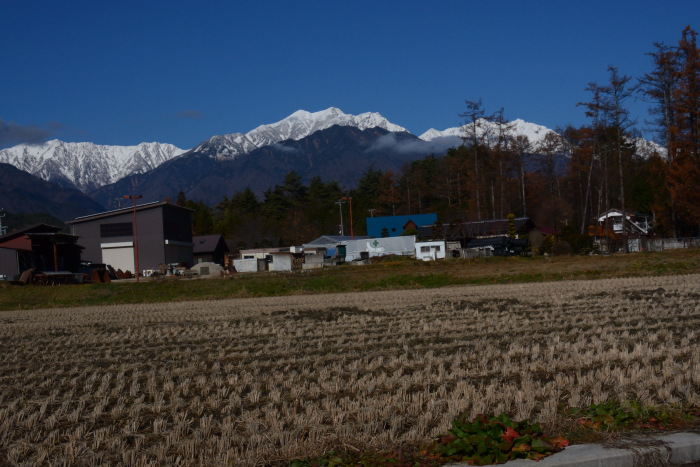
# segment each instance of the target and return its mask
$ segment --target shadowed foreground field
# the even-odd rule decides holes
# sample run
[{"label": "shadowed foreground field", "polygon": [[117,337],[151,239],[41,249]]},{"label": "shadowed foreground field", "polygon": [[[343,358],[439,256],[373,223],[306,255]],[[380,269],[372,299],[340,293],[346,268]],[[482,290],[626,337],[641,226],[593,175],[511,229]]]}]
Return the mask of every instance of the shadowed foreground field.
[{"label": "shadowed foreground field", "polygon": [[0,463],[99,465],[191,464],[286,465],[292,459],[328,451],[417,446],[446,431],[458,413],[509,413],[515,419],[532,418],[557,427],[563,408],[613,400],[637,399],[647,406],[700,404],[700,350],[695,344],[700,323],[700,275],[626,278],[318,295],[9,311],[0,311]]}]

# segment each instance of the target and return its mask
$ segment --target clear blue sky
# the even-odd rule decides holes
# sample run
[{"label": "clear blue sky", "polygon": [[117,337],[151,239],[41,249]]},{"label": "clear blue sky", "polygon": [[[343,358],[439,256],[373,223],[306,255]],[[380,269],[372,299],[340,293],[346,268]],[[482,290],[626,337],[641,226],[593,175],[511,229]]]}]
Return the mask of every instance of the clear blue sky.
[{"label": "clear blue sky", "polygon": [[[66,1],[0,0],[0,147],[53,138],[113,145],[131,145],[146,141],[168,142],[187,149],[214,135],[249,131],[260,125],[275,122],[300,109],[316,111],[335,106],[348,113],[376,112],[417,135],[433,127],[439,130],[459,125],[465,99],[482,99],[487,112],[503,107],[507,119],[519,118],[552,128],[586,123],[582,108],[575,105],[589,97],[584,89],[590,81],[606,82],[608,65],[617,66],[622,74],[638,77],[652,69],[648,55],[656,41],[676,45],[685,25],[700,30],[700,1],[568,1],[525,0],[501,1],[250,1]],[[647,106],[634,102],[631,107],[642,128]]]}]

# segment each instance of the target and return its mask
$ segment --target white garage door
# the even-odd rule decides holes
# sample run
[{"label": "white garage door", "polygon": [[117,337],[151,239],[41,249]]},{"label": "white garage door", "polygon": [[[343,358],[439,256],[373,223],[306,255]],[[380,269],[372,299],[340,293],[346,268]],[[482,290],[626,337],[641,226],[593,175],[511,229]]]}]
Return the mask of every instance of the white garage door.
[{"label": "white garage door", "polygon": [[102,262],[112,266],[115,270],[120,269],[124,272],[128,270],[132,273],[135,273],[134,262],[134,250],[132,241],[118,244],[102,244]]}]

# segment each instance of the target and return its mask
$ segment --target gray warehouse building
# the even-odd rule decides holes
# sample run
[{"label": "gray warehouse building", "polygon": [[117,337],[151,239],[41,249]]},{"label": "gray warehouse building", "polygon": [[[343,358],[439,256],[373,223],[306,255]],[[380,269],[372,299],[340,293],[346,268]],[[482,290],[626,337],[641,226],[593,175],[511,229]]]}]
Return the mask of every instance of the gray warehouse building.
[{"label": "gray warehouse building", "polygon": [[136,230],[134,226],[134,206],[111,211],[77,218],[67,222],[73,235],[79,236],[78,244],[83,247],[82,260],[97,263],[104,263],[121,270],[135,272],[135,257],[134,253],[135,233],[138,246],[139,270],[157,269],[159,264],[183,263],[189,266],[193,266],[193,253],[191,209],[164,202],[155,202],[135,206]]}]

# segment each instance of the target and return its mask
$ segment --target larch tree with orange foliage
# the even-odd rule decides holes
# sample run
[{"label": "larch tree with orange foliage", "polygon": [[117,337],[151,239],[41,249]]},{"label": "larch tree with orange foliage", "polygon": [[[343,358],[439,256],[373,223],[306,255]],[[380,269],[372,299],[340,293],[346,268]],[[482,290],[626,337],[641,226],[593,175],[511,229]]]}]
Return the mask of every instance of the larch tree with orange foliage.
[{"label": "larch tree with orange foliage", "polygon": [[700,184],[700,53],[697,46],[697,33],[690,28],[686,27],[679,42],[678,53],[677,83],[673,93],[674,114],[675,122],[669,129],[670,139],[669,148],[671,156],[670,178],[669,185],[677,208],[689,223],[700,225],[700,192],[698,188]]}]

